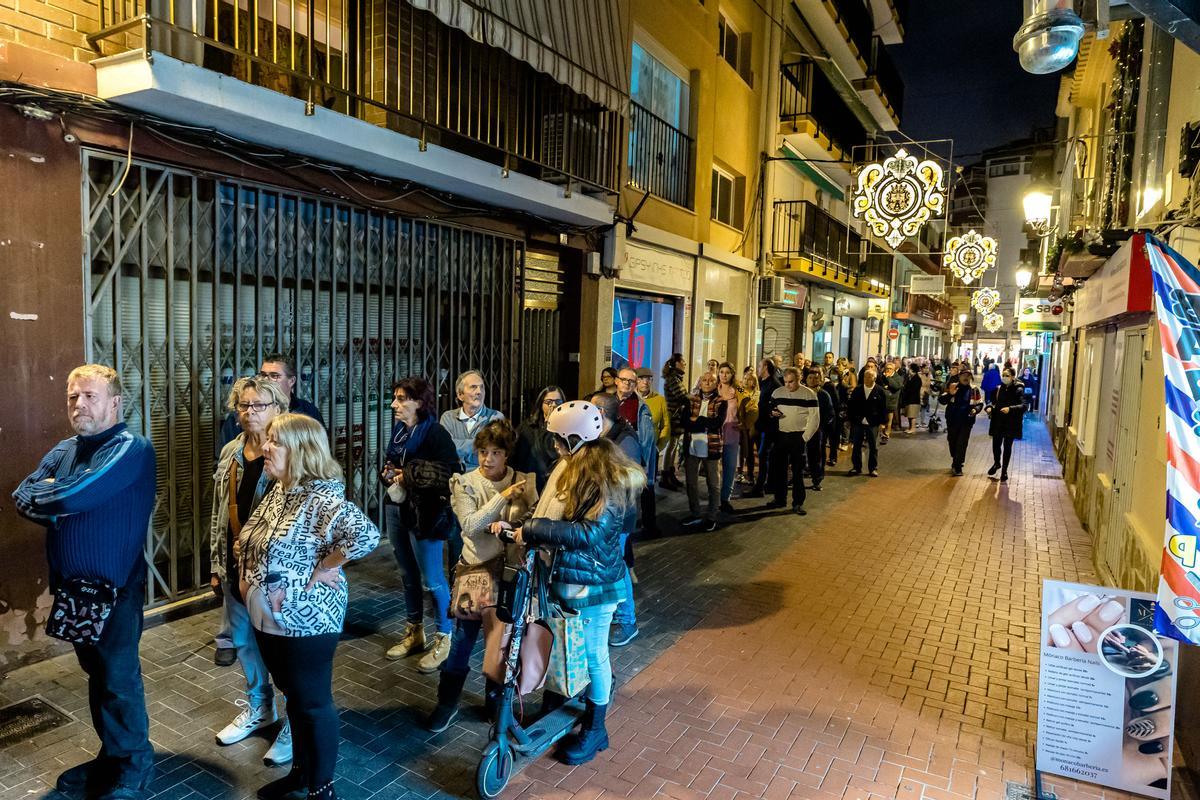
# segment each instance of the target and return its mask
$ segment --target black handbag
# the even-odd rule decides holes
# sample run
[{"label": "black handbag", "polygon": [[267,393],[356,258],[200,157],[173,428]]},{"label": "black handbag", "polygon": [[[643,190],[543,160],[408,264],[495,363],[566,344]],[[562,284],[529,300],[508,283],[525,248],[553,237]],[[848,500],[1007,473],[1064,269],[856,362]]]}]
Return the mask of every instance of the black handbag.
[{"label": "black handbag", "polygon": [[74,578],[66,581],[56,589],[54,601],[46,626],[46,632],[49,636],[74,644],[95,645],[99,640],[117,599],[117,588],[111,583],[102,579]]}]

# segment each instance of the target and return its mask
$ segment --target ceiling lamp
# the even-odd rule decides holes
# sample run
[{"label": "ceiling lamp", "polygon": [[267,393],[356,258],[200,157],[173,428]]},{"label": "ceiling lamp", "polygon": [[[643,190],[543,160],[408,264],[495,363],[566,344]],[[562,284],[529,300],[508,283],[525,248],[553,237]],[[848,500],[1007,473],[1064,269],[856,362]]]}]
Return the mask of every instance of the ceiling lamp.
[{"label": "ceiling lamp", "polygon": [[999,292],[993,288],[984,288],[975,291],[972,295],[972,306],[982,315],[986,316],[991,314],[999,304],[1001,298]]},{"label": "ceiling lamp", "polygon": [[879,163],[869,163],[859,171],[852,205],[854,217],[865,219],[874,235],[881,237],[892,247],[896,247],[906,238],[916,236],[932,215],[941,215],[944,206],[946,189],[942,167],[933,160],[919,160],[901,148],[892,156]]},{"label": "ceiling lamp", "polygon": [[994,238],[981,235],[972,229],[967,234],[950,238],[947,242],[944,257],[944,263],[964,284],[968,284],[983,275],[986,270],[995,265],[997,254],[997,243]]},{"label": "ceiling lamp", "polygon": [[990,313],[985,316],[983,324],[986,330],[993,333],[998,331],[1004,326],[1004,316],[998,313]]}]

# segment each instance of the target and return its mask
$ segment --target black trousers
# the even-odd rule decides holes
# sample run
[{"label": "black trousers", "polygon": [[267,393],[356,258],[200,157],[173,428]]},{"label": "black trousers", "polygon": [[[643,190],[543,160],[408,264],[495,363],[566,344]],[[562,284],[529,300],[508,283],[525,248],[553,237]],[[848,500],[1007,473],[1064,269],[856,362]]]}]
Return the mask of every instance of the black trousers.
[{"label": "black trousers", "polygon": [[255,630],[255,636],[261,654],[276,687],[286,695],[286,711],[293,735],[293,769],[304,769],[309,791],[317,791],[333,780],[339,744],[339,720],[332,694],[332,674],[333,658],[339,637],[338,632],[300,637],[279,636]]},{"label": "black trousers", "polygon": [[948,445],[952,461],[952,468],[956,470],[962,470],[973,425],[973,420],[969,423],[957,422],[948,424]]},{"label": "black trousers", "polygon": [[[641,529],[645,534],[654,535],[658,533],[656,509],[656,495],[654,483],[648,482],[640,497],[641,513]],[[632,554],[626,557],[627,563],[632,567]]]},{"label": "black trousers", "polygon": [[1007,473],[1011,457],[1014,439],[1010,437],[992,436],[992,447],[995,464],[1000,464],[1002,468],[1002,473]]},{"label": "black trousers", "polygon": [[806,444],[806,455],[807,467],[814,486],[819,486],[824,478],[825,470],[825,432],[819,429]]},{"label": "black trousers", "polygon": [[852,466],[853,470],[862,472],[862,448],[865,444],[868,449],[868,471],[875,471],[878,467],[878,444],[879,426],[856,423],[852,423],[851,428]]},{"label": "black trousers", "polygon": [[759,435],[758,456],[758,477],[754,489],[760,491],[766,491],[773,483],[773,474],[771,464],[771,457],[779,438],[779,432],[763,432]]},{"label": "black trousers", "polygon": [[824,439],[827,446],[828,453],[827,458],[831,464],[837,462],[839,454],[839,449],[841,442],[841,433],[843,426],[841,419],[837,420],[824,431]]},{"label": "black trousers", "polygon": [[153,777],[154,757],[148,736],[148,721],[139,653],[140,638],[143,630],[143,607],[146,585],[144,565],[132,581],[120,590],[100,638],[96,645],[74,645],[77,660],[88,677],[89,708],[93,725],[101,744],[97,759],[98,765],[112,781],[133,786],[143,786]]},{"label": "black trousers", "polygon": [[806,497],[804,477],[806,458],[806,445],[802,432],[779,433],[770,455],[769,465],[775,502],[783,504],[786,500],[789,464],[792,469],[791,481],[793,506],[802,506]]}]

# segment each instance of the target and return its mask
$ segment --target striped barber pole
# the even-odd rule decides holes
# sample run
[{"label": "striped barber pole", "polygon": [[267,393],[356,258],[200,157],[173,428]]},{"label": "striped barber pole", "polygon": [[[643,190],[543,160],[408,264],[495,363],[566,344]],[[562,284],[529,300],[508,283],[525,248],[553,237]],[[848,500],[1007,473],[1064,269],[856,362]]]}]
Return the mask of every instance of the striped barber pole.
[{"label": "striped barber pole", "polygon": [[1167,449],[1167,493],[1165,538],[1154,625],[1158,633],[1192,644],[1200,643],[1200,474],[1200,271],[1160,240],[1147,235],[1146,245],[1150,263],[1164,363]]}]

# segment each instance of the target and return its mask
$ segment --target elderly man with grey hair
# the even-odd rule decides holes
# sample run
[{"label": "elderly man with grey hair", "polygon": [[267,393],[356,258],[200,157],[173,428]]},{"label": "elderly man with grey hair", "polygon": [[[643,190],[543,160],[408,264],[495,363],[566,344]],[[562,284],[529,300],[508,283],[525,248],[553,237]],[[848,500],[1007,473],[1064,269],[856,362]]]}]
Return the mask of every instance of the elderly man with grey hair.
[{"label": "elderly man with grey hair", "polygon": [[[484,377],[480,371],[471,369],[459,374],[455,384],[455,393],[460,405],[442,413],[438,422],[450,435],[454,443],[463,474],[479,467],[478,459],[474,444],[475,435],[488,423],[506,418],[501,412],[485,405],[486,390]],[[463,548],[461,529],[455,521],[447,539],[450,566],[457,564]]]}]

